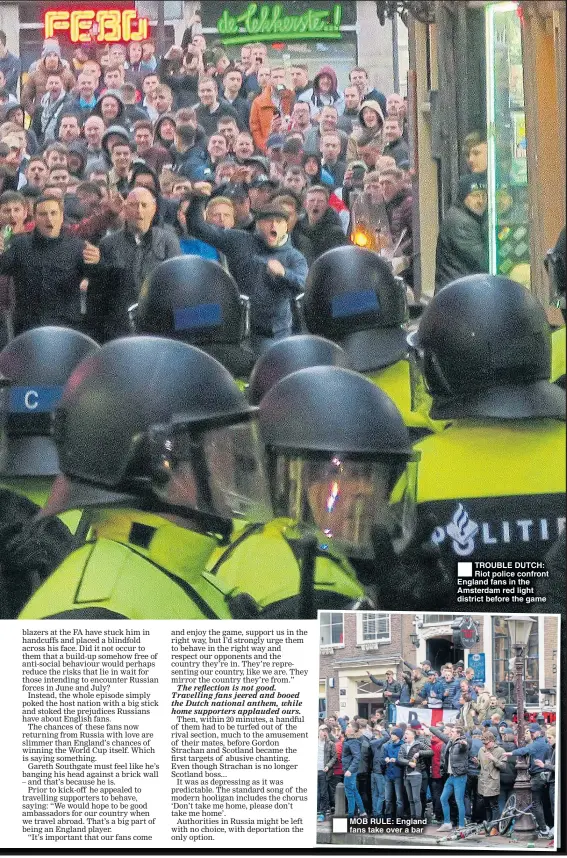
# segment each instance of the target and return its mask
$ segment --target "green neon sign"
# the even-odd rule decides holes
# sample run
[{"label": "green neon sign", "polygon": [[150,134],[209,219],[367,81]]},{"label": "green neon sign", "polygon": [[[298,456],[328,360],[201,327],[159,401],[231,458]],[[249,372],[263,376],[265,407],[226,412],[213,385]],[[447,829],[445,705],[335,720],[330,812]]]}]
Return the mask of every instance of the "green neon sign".
[{"label": "green neon sign", "polygon": [[251,2],[245,12],[237,16],[232,16],[228,10],[224,10],[216,25],[223,44],[243,44],[251,41],[255,42],[280,40],[284,41],[314,39],[341,39],[340,27],[342,16],[342,7],[338,3],[328,10],[316,10],[310,9],[300,15],[285,15],[282,4],[259,5]]}]

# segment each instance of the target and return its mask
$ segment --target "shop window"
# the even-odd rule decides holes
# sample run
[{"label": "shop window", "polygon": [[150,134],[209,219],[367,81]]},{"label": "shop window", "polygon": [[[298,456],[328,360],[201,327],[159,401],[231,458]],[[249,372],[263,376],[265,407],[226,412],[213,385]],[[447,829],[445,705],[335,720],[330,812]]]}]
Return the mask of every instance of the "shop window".
[{"label": "shop window", "polygon": [[[507,622],[505,618],[493,617],[493,691],[498,697],[503,698],[510,704],[515,704],[516,700],[515,691],[515,656],[511,648]],[[525,705],[530,706],[537,706],[539,702],[539,674],[538,621],[533,623],[527,647],[525,653]]]},{"label": "shop window", "polygon": [[320,616],[320,646],[340,646],[344,645],[344,622],[342,613],[337,613],[323,612]]}]

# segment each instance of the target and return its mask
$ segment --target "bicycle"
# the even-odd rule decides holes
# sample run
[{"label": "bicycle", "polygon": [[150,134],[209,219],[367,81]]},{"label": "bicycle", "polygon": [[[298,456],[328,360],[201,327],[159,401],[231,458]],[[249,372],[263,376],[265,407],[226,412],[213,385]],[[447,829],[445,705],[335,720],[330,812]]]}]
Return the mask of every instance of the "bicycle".
[{"label": "bicycle", "polygon": [[516,797],[513,793],[507,800],[501,815],[498,819],[468,824],[464,828],[460,828],[445,837],[437,838],[437,843],[453,841],[466,839],[471,836],[482,833],[488,836],[495,827],[499,834],[504,836],[515,823],[518,818],[525,815],[530,815],[535,822],[535,817],[530,812],[531,804],[524,810],[518,809],[517,804]]}]

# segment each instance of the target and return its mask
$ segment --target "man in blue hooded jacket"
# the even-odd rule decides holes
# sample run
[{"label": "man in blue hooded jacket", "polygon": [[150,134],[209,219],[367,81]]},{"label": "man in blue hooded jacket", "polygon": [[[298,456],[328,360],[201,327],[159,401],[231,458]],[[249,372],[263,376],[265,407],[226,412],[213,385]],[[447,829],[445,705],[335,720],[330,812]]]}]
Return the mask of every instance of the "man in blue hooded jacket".
[{"label": "man in blue hooded jacket", "polygon": [[[393,818],[402,818],[404,806],[403,797],[402,774],[402,769],[397,763],[398,756],[402,745],[403,730],[396,728],[391,733],[391,740],[384,745],[385,781],[385,797],[388,817]],[[394,794],[395,796],[395,808],[396,812],[394,817]]]}]

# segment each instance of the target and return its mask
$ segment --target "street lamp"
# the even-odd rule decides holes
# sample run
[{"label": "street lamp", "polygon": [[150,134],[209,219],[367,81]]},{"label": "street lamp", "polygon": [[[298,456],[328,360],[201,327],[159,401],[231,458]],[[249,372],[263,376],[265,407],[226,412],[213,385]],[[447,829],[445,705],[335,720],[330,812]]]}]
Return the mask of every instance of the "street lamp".
[{"label": "street lamp", "polygon": [[419,635],[415,632],[409,634],[410,641],[413,647],[416,649],[419,647],[420,641]]},{"label": "street lamp", "polygon": [[[525,691],[524,684],[525,655],[532,627],[535,619],[528,615],[517,614],[506,617],[511,648],[515,655],[515,687],[517,710],[518,740],[518,747],[525,747],[524,704]],[[528,759],[527,755],[517,757],[516,764],[516,778],[514,784],[514,793],[516,797],[516,806],[518,810],[525,811],[532,801]],[[518,834],[531,835],[535,829],[535,824],[531,814],[517,816],[514,831]]]}]

